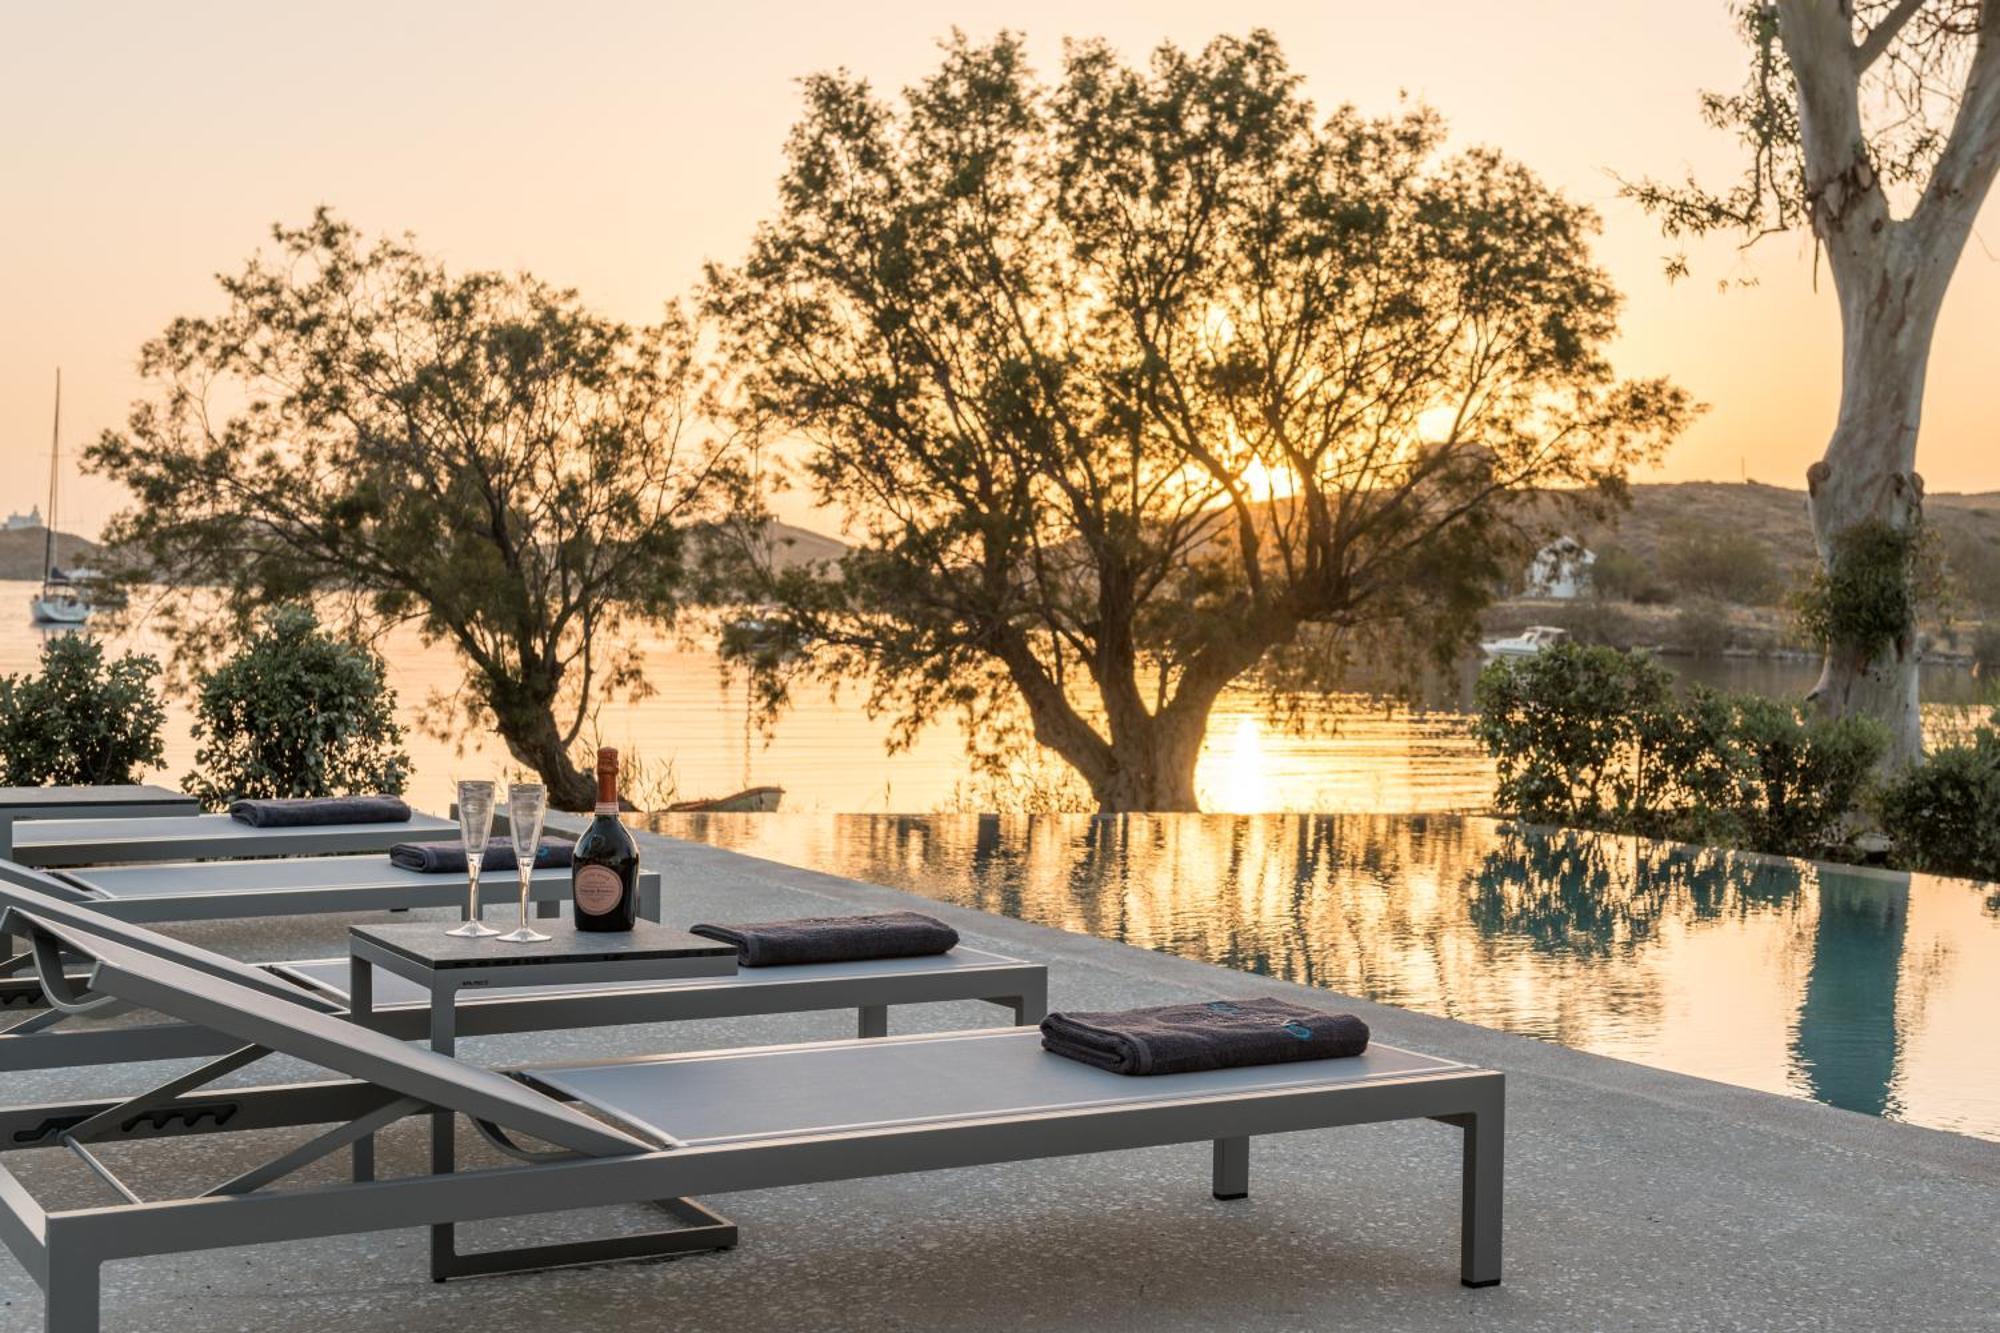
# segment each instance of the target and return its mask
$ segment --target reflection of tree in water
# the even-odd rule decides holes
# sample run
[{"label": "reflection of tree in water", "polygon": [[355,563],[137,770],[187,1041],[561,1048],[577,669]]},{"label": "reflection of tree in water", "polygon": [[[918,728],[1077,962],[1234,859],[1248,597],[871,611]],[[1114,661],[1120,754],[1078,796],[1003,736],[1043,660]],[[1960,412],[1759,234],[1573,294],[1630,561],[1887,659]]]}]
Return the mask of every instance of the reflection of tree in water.
[{"label": "reflection of tree in water", "polygon": [[1485,936],[1521,938],[1538,951],[1589,957],[1632,952],[1654,938],[1662,921],[1671,917],[1695,923],[1798,902],[1802,882],[1796,869],[1786,864],[1736,856],[1718,849],[1678,846],[1576,831],[1508,829],[1499,846],[1487,853],[1472,882],[1468,902],[1468,916]]},{"label": "reflection of tree in water", "polygon": [[1813,959],[1791,1047],[1792,1060],[1817,1101],[1877,1116],[1894,1111],[1892,1090],[1900,1054],[1897,993],[1904,955],[1909,899],[1906,879],[1867,878],[1825,870],[1820,877]]}]

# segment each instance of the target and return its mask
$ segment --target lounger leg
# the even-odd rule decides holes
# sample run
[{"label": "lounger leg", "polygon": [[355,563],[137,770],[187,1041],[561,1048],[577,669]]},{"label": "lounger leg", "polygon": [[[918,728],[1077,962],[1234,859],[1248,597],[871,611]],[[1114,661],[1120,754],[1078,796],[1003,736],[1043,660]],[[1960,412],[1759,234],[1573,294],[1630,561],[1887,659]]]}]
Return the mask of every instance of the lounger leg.
[{"label": "lounger leg", "polygon": [[868,1005],[859,1007],[857,1035],[861,1038],[875,1038],[887,1036],[888,1028],[888,1009],[886,1005]]},{"label": "lounger leg", "polygon": [[434,1259],[433,1278],[439,1280],[511,1274],[556,1268],[650,1259],[663,1259],[732,1248],[738,1243],[738,1228],[733,1222],[691,1199],[658,1200],[658,1206],[684,1225],[674,1229],[591,1240],[555,1243],[462,1254],[451,1251],[441,1261]]},{"label": "lounger leg", "polygon": [[100,1263],[93,1258],[51,1250],[45,1282],[45,1333],[98,1333],[100,1325]]},{"label": "lounger leg", "polygon": [[1502,1239],[1504,1101],[1496,1096],[1488,1107],[1462,1118],[1463,1152],[1461,1243],[1461,1282],[1470,1288],[1497,1285],[1501,1281]]},{"label": "lounger leg", "polygon": [[1247,1197],[1249,1192],[1249,1153],[1250,1139],[1246,1136],[1213,1140],[1213,1175],[1212,1192],[1215,1199],[1223,1201],[1239,1200]]},{"label": "lounger leg", "polygon": [[[434,982],[430,1002],[430,1044],[434,1051],[446,1055],[455,1054],[455,986]],[[435,1175],[449,1175],[455,1170],[455,1115],[449,1111],[432,1114],[432,1140],[431,1169]],[[445,1223],[431,1226],[431,1274],[434,1282],[443,1282],[452,1274],[456,1257],[455,1226]]]},{"label": "lounger leg", "polygon": [[534,905],[535,914],[538,918],[545,919],[559,918],[561,912],[561,905],[558,900],[550,899],[537,899]]},{"label": "lounger leg", "polygon": [[[367,1025],[372,1018],[372,963],[358,956],[351,956],[350,961],[349,998],[349,1014],[354,1021]],[[356,1182],[372,1181],[375,1177],[375,1140],[373,1135],[366,1135],[351,1146],[352,1179]]]},{"label": "lounger leg", "polygon": [[1016,1025],[1038,1025],[1047,1015],[1047,987],[1045,977],[1030,991],[1026,991],[1014,999],[1013,1006]]}]

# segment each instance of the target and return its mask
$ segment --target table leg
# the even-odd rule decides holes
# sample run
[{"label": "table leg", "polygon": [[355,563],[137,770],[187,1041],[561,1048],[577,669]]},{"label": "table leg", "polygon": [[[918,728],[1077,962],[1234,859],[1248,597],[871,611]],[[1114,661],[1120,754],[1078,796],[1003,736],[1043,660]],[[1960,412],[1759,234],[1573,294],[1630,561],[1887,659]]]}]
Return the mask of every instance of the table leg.
[{"label": "table leg", "polygon": [[[372,1024],[372,964],[360,956],[350,954],[349,1019],[366,1027]],[[351,1149],[353,1181],[362,1182],[374,1180],[375,1140],[372,1134],[356,1140]]]}]

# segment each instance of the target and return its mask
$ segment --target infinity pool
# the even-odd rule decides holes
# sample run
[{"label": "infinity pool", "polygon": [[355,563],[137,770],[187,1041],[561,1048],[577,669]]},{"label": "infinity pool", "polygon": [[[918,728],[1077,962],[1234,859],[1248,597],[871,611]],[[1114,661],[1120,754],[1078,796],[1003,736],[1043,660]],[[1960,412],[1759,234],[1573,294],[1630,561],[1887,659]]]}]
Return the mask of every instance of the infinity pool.
[{"label": "infinity pool", "polygon": [[1590,835],[1525,833],[1489,819],[1444,816],[701,815],[664,817],[660,831],[1003,914],[1536,1037],[1592,1052],[2000,1141],[2000,888],[1935,877],[1840,869]]}]

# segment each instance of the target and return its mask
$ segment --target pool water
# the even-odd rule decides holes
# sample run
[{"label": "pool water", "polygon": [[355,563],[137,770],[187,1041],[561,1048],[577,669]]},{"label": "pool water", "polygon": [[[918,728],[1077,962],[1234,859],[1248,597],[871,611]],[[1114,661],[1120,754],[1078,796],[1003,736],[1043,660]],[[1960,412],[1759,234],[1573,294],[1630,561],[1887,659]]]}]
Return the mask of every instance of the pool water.
[{"label": "pool water", "polygon": [[1561,1043],[1566,1046],[2000,1142],[2000,888],[1959,880],[1832,867],[1578,833],[1525,831],[1482,817],[1325,815],[999,816],[777,815],[664,816],[659,831],[1002,914]]}]

